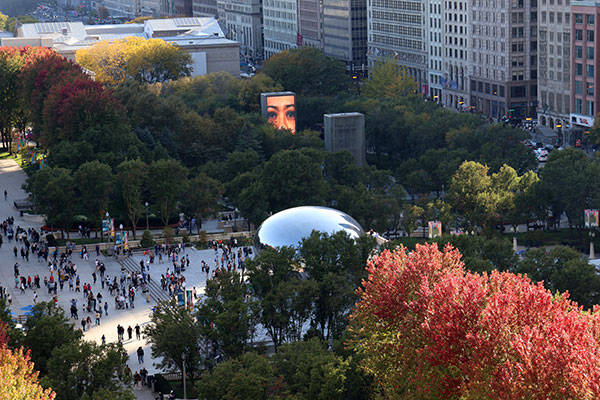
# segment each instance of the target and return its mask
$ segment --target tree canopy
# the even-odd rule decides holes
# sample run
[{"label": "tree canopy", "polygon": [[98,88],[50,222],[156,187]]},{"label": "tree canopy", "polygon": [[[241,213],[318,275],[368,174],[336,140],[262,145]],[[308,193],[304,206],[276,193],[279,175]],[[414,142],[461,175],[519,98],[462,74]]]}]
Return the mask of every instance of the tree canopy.
[{"label": "tree canopy", "polygon": [[578,399],[600,396],[598,352],[598,313],[584,313],[564,295],[555,297],[541,286],[533,284],[524,276],[494,271],[487,276],[464,271],[458,251],[448,248],[440,252],[435,245],[419,246],[411,254],[402,248],[393,252],[386,251],[368,263],[369,277],[359,291],[361,299],[352,315],[352,348],[364,357],[362,366],[373,375],[383,396],[404,399],[439,399],[569,398]]},{"label": "tree canopy", "polygon": [[115,86],[123,83],[128,79],[132,79],[140,83],[155,83],[167,81],[190,75],[192,60],[190,54],[177,46],[160,39],[147,39],[136,37],[129,37],[115,42],[102,41],[86,49],[78,50],[76,54],[77,63],[94,72],[98,81],[110,86]]}]

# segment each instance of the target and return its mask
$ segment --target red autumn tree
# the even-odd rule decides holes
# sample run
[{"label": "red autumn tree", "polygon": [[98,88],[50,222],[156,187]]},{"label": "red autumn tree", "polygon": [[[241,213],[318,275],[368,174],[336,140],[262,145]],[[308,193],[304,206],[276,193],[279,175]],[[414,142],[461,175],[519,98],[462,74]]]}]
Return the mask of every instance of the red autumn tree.
[{"label": "red autumn tree", "polygon": [[34,364],[30,361],[29,352],[25,352],[22,348],[18,349],[12,350],[7,347],[8,337],[6,333],[6,323],[0,323],[0,399],[46,400],[51,400],[55,399],[55,394],[52,390],[42,388],[37,381],[38,372],[34,370]]},{"label": "red autumn tree", "polygon": [[403,399],[593,399],[600,398],[600,319],[598,309],[586,314],[579,306],[568,299],[568,294],[553,296],[541,284],[535,285],[525,276],[497,272],[481,275],[468,272],[463,268],[459,252],[448,247],[440,252],[435,244],[422,246],[410,253],[403,248],[393,252],[386,251],[368,263],[369,278],[358,291],[361,298],[351,317],[351,346],[362,355],[364,368],[374,376],[384,397]]},{"label": "red autumn tree", "polygon": [[44,103],[50,91],[55,85],[67,82],[71,82],[77,79],[86,79],[87,77],[79,66],[59,55],[54,50],[42,50],[38,48],[28,48],[24,55],[24,59],[23,68],[21,72],[21,83],[20,94],[24,101],[25,108],[28,108],[30,120],[33,124],[36,131],[39,132],[43,126],[43,111]]}]

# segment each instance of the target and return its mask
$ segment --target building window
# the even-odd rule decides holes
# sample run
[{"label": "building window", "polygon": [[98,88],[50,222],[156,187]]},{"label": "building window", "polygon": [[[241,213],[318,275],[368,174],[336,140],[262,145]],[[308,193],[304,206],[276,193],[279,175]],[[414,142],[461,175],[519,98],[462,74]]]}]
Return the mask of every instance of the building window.
[{"label": "building window", "polygon": [[586,67],[587,73],[587,77],[590,78],[594,78],[594,65],[587,65]]},{"label": "building window", "polygon": [[586,38],[588,42],[594,42],[594,30],[587,30],[586,33]]},{"label": "building window", "polygon": [[575,46],[575,56],[578,60],[579,59],[583,58],[583,50],[582,46]]},{"label": "building window", "polygon": [[592,83],[587,83],[586,94],[586,95],[591,96],[595,95],[594,94],[594,84]]},{"label": "building window", "polygon": [[594,47],[587,47],[587,49],[586,56],[588,60],[593,60],[594,58]]},{"label": "building window", "polygon": [[594,101],[588,100],[586,102],[586,115],[593,116],[594,114]]},{"label": "building window", "polygon": [[579,95],[583,94],[583,82],[581,81],[575,81],[575,94]]},{"label": "building window", "polygon": [[576,113],[581,114],[582,112],[582,99],[575,99],[575,111]]},{"label": "building window", "polygon": [[575,40],[578,41],[582,41],[583,39],[583,30],[581,29],[576,29],[575,32]]},{"label": "building window", "polygon": [[595,21],[595,16],[593,15],[586,15],[586,21],[587,25],[594,25]]},{"label": "building window", "polygon": [[575,23],[578,24],[583,24],[583,15],[581,14],[575,14]]},{"label": "building window", "polygon": [[581,76],[583,73],[583,65],[580,63],[576,63],[575,66],[575,70],[576,76]]}]

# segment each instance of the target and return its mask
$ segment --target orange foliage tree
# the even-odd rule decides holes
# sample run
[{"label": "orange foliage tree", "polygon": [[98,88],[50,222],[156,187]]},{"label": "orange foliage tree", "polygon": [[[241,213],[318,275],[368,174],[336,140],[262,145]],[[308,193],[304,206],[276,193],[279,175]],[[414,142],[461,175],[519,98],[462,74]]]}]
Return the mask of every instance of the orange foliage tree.
[{"label": "orange foliage tree", "polygon": [[568,299],[568,294],[554,296],[539,284],[533,284],[526,276],[496,272],[481,275],[468,272],[463,268],[460,252],[447,246],[442,252],[434,245],[418,246],[412,253],[403,248],[392,252],[386,251],[368,263],[369,278],[358,291],[360,300],[351,316],[351,337],[348,344],[363,356],[363,367],[374,376],[383,397],[398,399],[600,399],[600,310],[597,306],[591,313],[584,312],[580,306]]},{"label": "orange foliage tree", "polygon": [[55,393],[50,389],[45,389],[40,386],[37,379],[39,372],[34,371],[34,365],[30,360],[29,351],[25,352],[23,348],[13,350],[7,347],[8,337],[6,334],[6,323],[0,323],[0,399],[44,400],[51,400],[55,399]]}]

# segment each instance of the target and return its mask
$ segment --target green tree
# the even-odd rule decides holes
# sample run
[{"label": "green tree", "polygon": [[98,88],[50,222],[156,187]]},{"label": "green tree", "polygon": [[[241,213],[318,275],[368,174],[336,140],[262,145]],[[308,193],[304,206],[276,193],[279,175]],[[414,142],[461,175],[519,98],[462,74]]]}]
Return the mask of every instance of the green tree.
[{"label": "green tree", "polygon": [[112,395],[111,399],[120,400],[135,400],[131,387],[131,378],[126,372],[127,361],[128,357],[121,344],[98,345],[92,342],[84,341],[77,341],[64,344],[58,348],[53,349],[47,365],[49,371],[41,378],[41,385],[54,388],[59,399],[65,400],[94,399],[95,393],[101,390],[108,390]]},{"label": "green tree", "polygon": [[[206,349],[204,339],[193,315],[187,307],[179,306],[174,298],[169,301],[160,303],[151,316],[151,323],[144,327],[143,332],[149,344],[151,343],[152,357],[157,360],[156,366],[163,370],[183,372],[183,363],[185,362],[186,372],[194,379],[200,368]],[[183,362],[182,353],[186,356]]]},{"label": "green tree", "polygon": [[326,191],[326,185],[324,180],[321,166],[323,161],[321,153],[306,149],[301,150],[294,150],[282,151],[274,155],[264,166],[261,177],[261,181],[269,204],[269,210],[275,212],[291,207],[309,204],[314,205],[322,205]]},{"label": "green tree", "polygon": [[365,84],[362,91],[364,96],[374,98],[383,98],[395,99],[406,96],[414,96],[418,88],[418,84],[409,76],[406,68],[391,61],[378,61],[371,69],[369,79]]},{"label": "green tree", "polygon": [[186,182],[186,188],[183,190],[180,208],[188,217],[196,219],[198,233],[199,233],[203,218],[213,213],[216,205],[221,193],[221,186],[219,182],[203,174],[199,174],[192,178]]},{"label": "green tree", "polygon": [[472,161],[466,161],[458,169],[452,179],[450,187],[447,196],[448,202],[453,206],[455,210],[463,215],[467,221],[467,228],[473,228],[484,223],[489,220],[495,211],[496,199],[491,192],[491,178],[488,174],[489,167]]},{"label": "green tree", "polygon": [[216,279],[207,281],[204,300],[198,305],[197,316],[200,326],[198,330],[202,335],[212,342],[215,349],[221,352],[226,357],[237,357],[249,349],[254,333],[255,322],[252,317],[253,302],[246,299],[247,289],[246,285],[242,283],[240,275],[235,272],[228,272],[221,270]]},{"label": "green tree", "polygon": [[415,231],[418,226],[419,221],[422,217],[426,211],[422,207],[415,205],[405,204],[402,211],[402,216],[401,225],[403,229],[407,234],[410,238],[411,233]]},{"label": "green tree", "polygon": [[76,54],[76,61],[84,67],[95,72],[98,80],[108,85],[113,86],[119,85],[127,79],[133,79],[142,84],[163,82],[190,75],[192,60],[190,55],[180,47],[160,39],[146,39],[138,37],[129,37],[115,42],[102,41],[86,49],[78,50]]},{"label": "green tree", "polygon": [[285,391],[285,385],[278,376],[269,357],[258,355],[254,353],[245,353],[240,357],[225,361],[205,373],[196,384],[196,391],[200,400],[237,399],[258,400],[282,398],[290,394]]},{"label": "green tree", "polygon": [[[103,217],[108,208],[108,203],[114,179],[111,168],[107,165],[95,160],[81,165],[75,174],[80,200],[85,214],[91,221],[95,221],[97,228],[101,227]],[[100,229],[96,229],[96,238],[99,230]]]},{"label": "green tree", "polygon": [[349,365],[349,361],[335,355],[327,350],[326,343],[314,338],[308,341],[284,344],[273,357],[273,361],[276,371],[282,375],[290,392],[296,395],[298,399],[317,399],[321,400],[334,399],[343,399]]},{"label": "green tree", "polygon": [[298,250],[298,257],[302,260],[305,271],[309,279],[315,282],[316,290],[313,301],[313,307],[312,318],[314,327],[322,338],[326,339],[339,337],[344,330],[347,320],[347,315],[356,298],[354,292],[366,274],[364,266],[369,255],[369,249],[373,249],[374,245],[373,240],[354,240],[344,230],[331,235],[324,233],[313,231],[309,237],[303,239]]},{"label": "green tree", "polygon": [[50,349],[56,349],[62,346],[77,343],[82,336],[81,332],[74,329],[73,325],[66,316],[63,309],[56,306],[53,301],[37,303],[32,309],[31,314],[24,324],[25,336],[23,343],[25,347],[31,351],[31,359],[42,376],[46,376],[49,372],[51,355]]},{"label": "green tree", "polygon": [[6,30],[7,20],[8,22],[9,17],[1,12],[0,13],[0,28],[2,28],[2,30]]},{"label": "green tree", "polygon": [[28,178],[24,188],[29,192],[32,203],[37,212],[44,215],[48,224],[52,226],[57,226],[67,233],[67,238],[70,238],[70,230],[76,214],[77,216],[78,205],[77,198],[75,194],[75,181],[70,170],[59,168],[45,168],[37,171],[33,176]]},{"label": "green tree", "polygon": [[164,226],[167,226],[171,215],[174,211],[178,200],[182,197],[180,191],[186,184],[188,171],[179,161],[172,159],[161,159],[150,164],[148,170],[148,185],[152,198],[158,209]]},{"label": "green tree", "polygon": [[125,212],[131,224],[134,237],[136,239],[136,226],[142,212],[142,197],[144,185],[148,176],[147,166],[143,161],[139,160],[128,160],[119,164],[117,168],[117,180]]},{"label": "green tree", "polygon": [[586,308],[591,308],[600,301],[600,277],[597,273],[595,267],[582,257],[580,252],[565,246],[557,246],[549,250],[542,248],[529,250],[518,267],[518,272],[525,273],[533,280],[539,282],[543,281],[545,287],[554,293],[568,291],[571,298]]},{"label": "green tree", "polygon": [[334,95],[347,90],[351,81],[346,73],[343,62],[324,55],[322,51],[308,46],[295,49],[289,49],[275,55],[265,61],[262,72],[269,76],[286,90],[292,91],[299,95],[312,95],[319,96]]},{"label": "green tree", "polygon": [[302,332],[302,327],[310,316],[312,309],[312,300],[316,292],[316,285],[314,281],[300,278],[299,265],[295,259],[295,249],[290,247],[283,247],[276,250],[266,248],[255,258],[247,262],[247,268],[249,280],[258,303],[255,309],[258,318],[273,342],[276,350],[285,340],[300,340]]},{"label": "green tree", "polygon": [[583,227],[583,214],[585,208],[592,208],[594,199],[598,197],[598,161],[589,159],[584,153],[573,149],[552,152],[544,168],[540,172],[541,190],[554,216],[560,216],[565,211],[571,226]]},{"label": "green tree", "polygon": [[[0,108],[2,111],[0,114],[0,132],[3,145],[5,149],[12,153],[12,131],[15,120],[15,116],[21,107],[21,103],[18,89],[20,82],[20,72],[22,65],[22,59],[18,54],[5,51],[0,51]],[[2,21],[2,17],[7,17],[0,13],[0,26],[3,26]]]}]

